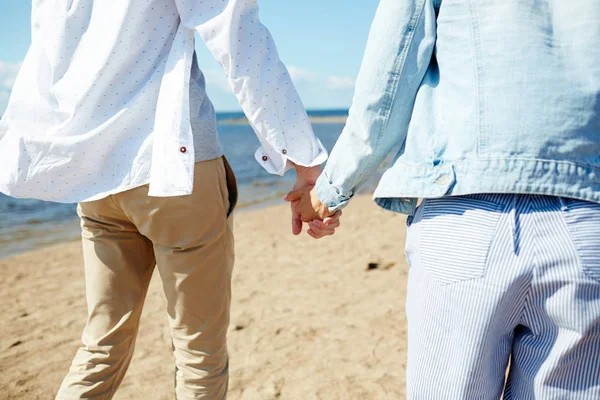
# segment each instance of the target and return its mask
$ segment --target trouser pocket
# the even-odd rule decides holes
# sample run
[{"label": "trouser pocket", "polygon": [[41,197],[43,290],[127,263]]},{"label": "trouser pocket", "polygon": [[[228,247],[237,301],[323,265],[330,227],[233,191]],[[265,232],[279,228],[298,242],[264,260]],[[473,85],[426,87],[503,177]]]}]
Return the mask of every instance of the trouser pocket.
[{"label": "trouser pocket", "polygon": [[600,204],[577,200],[564,199],[566,209],[563,214],[573,242],[579,257],[581,267],[584,274],[600,282]]},{"label": "trouser pocket", "polygon": [[234,172],[227,160],[225,156],[222,157],[225,169],[228,194],[229,202],[229,208],[227,214],[228,218],[234,211],[238,201],[238,191],[237,180]]},{"label": "trouser pocket", "polygon": [[418,238],[410,239],[419,247],[411,251],[418,253],[418,266],[425,269],[429,276],[440,285],[447,285],[483,277],[485,273],[488,253],[500,218],[503,206],[494,202],[472,197],[449,197],[438,199],[428,199],[423,202],[421,213],[416,216],[410,229],[418,231]]}]

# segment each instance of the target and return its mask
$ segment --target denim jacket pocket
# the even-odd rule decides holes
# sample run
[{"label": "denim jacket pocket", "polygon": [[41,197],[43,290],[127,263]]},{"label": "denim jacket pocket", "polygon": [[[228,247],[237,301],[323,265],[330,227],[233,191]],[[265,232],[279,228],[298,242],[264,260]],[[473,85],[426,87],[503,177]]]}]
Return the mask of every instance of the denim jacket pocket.
[{"label": "denim jacket pocket", "polygon": [[419,260],[421,265],[436,282],[443,286],[483,277],[485,273],[488,253],[501,215],[502,205],[478,198],[468,197],[446,197],[448,198],[424,200],[422,215],[420,219]]}]

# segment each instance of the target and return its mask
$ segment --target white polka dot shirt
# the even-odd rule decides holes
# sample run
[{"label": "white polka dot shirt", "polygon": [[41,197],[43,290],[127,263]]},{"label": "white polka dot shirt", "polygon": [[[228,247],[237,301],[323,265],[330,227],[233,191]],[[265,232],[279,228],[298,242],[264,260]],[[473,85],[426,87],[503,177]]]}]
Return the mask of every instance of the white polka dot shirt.
[{"label": "white polka dot shirt", "polygon": [[254,156],[270,173],[283,174],[292,162],[299,165],[310,166],[321,164],[327,157],[326,151],[314,134],[303,106],[285,67],[281,62],[270,34],[259,20],[257,0],[141,0],[93,1],[50,0],[32,2],[32,43],[18,76],[5,114],[0,122],[0,191],[11,196],[66,202],[91,201],[149,183],[149,195],[165,197],[190,194],[193,186],[193,173],[196,153],[190,119],[190,83],[194,50],[194,33],[198,32],[214,56],[224,68],[232,88],[262,145]]}]

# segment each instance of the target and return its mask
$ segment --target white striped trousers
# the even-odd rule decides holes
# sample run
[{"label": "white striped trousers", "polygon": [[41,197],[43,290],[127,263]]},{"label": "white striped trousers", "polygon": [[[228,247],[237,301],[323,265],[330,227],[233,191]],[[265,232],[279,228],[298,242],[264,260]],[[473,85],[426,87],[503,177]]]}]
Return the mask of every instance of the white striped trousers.
[{"label": "white striped trousers", "polygon": [[[490,194],[425,200],[408,221],[406,251],[409,267],[407,307],[408,333],[407,393],[409,399],[438,400],[467,399],[548,400],[557,399],[600,400],[600,204],[549,196]],[[510,363],[507,381],[504,375]]]}]

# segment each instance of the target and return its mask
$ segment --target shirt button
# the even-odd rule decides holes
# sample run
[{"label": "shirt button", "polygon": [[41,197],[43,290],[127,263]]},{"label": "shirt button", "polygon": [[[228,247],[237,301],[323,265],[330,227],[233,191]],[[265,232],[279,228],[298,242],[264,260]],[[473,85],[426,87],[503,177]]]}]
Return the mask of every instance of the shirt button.
[{"label": "shirt button", "polygon": [[187,148],[183,146],[180,148],[180,152],[182,153],[186,153],[187,152]]},{"label": "shirt button", "polygon": [[263,161],[267,161],[268,159],[268,158],[265,154],[262,158]]},{"label": "shirt button", "polygon": [[285,156],[287,154],[287,150],[285,149],[283,149],[282,152]]}]

